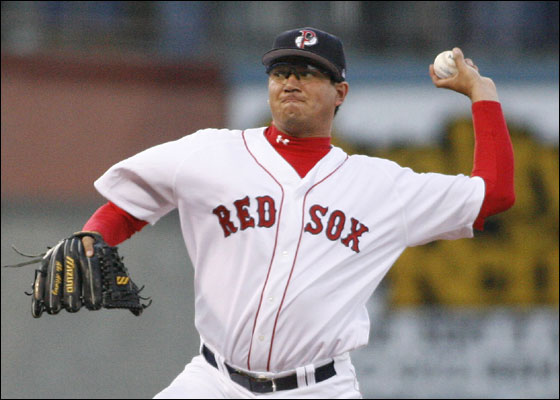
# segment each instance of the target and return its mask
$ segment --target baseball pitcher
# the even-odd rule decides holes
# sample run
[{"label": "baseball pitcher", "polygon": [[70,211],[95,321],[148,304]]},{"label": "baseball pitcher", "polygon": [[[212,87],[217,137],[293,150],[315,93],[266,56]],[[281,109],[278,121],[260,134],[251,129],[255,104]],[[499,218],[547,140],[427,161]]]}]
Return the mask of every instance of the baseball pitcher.
[{"label": "baseball pitcher", "polygon": [[[114,247],[148,224],[154,225],[163,216],[177,208],[183,237],[194,267],[195,324],[200,336],[200,352],[156,398],[362,398],[349,352],[367,344],[370,328],[366,302],[401,253],[407,248],[440,239],[472,238],[473,227],[482,231],[485,218],[510,208],[514,203],[512,146],[493,80],[479,74],[478,67],[457,48],[453,49],[458,74],[440,80],[430,64],[429,74],[436,87],[450,89],[471,98],[476,143],[472,176],[415,172],[384,159],[359,155],[350,156],[330,143],[333,120],[348,93],[345,56],[340,38],[312,27],[285,31],[275,38],[272,49],[261,58],[268,76],[268,98],[272,119],[270,126],[244,130],[206,129],[148,149],[113,166],[93,184],[108,201],[86,223],[79,237],[87,258],[96,258],[95,244],[103,240]],[[32,296],[40,304],[44,291]],[[135,311],[143,308],[137,300]]]}]

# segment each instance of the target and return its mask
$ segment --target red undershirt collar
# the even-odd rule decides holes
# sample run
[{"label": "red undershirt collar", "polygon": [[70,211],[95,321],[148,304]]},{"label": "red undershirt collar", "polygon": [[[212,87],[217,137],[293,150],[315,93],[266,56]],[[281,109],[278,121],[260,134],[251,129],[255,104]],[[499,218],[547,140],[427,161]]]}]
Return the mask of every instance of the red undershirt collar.
[{"label": "red undershirt collar", "polygon": [[275,149],[297,172],[303,178],[315,164],[329,152],[332,147],[330,137],[311,137],[301,138],[288,135],[280,131],[272,123],[265,131],[265,136],[269,142]]}]

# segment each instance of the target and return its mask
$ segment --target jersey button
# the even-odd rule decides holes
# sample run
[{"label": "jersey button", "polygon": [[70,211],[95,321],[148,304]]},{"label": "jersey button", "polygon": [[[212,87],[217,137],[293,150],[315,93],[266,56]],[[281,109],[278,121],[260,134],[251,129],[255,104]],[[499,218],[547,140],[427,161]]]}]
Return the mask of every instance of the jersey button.
[{"label": "jersey button", "polygon": [[288,256],[289,252],[288,254],[288,250],[287,252],[286,250],[282,252],[283,257],[284,256]]},{"label": "jersey button", "polygon": [[260,341],[264,341],[265,337],[264,335],[260,335],[259,338]]}]

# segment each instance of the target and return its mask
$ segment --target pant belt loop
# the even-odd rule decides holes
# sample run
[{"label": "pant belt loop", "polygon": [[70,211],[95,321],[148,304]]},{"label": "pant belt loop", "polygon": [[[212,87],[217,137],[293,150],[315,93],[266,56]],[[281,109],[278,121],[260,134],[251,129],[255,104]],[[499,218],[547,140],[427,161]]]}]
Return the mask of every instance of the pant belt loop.
[{"label": "pant belt loop", "polygon": [[226,375],[226,377],[230,378],[230,374],[225,365],[225,362],[222,356],[218,355],[215,351],[214,353],[218,366],[219,369],[221,373]]},{"label": "pant belt loop", "polygon": [[303,368],[305,368],[307,383],[308,387],[309,385],[313,385],[316,383],[315,380],[315,368],[313,364],[310,364]]},{"label": "pant belt loop", "polygon": [[213,354],[217,365],[217,369],[218,369],[220,373],[225,374],[229,379],[229,373],[227,369],[224,364],[224,359],[216,352],[212,351],[212,355]]},{"label": "pant belt loop", "polygon": [[305,367],[298,367],[300,368],[296,368],[297,380],[298,386],[299,388],[306,387],[307,385],[307,381]]}]

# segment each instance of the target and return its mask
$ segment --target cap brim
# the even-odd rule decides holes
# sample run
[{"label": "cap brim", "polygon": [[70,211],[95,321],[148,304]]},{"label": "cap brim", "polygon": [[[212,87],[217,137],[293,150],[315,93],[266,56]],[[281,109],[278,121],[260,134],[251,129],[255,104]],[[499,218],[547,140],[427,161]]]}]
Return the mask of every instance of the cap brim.
[{"label": "cap brim", "polygon": [[271,65],[275,60],[287,57],[299,57],[309,59],[322,66],[330,72],[331,72],[336,81],[343,81],[344,79],[339,72],[337,67],[335,65],[325,58],[307,50],[303,50],[290,48],[288,49],[278,49],[272,50],[264,54],[262,59],[262,63],[266,66]]}]

